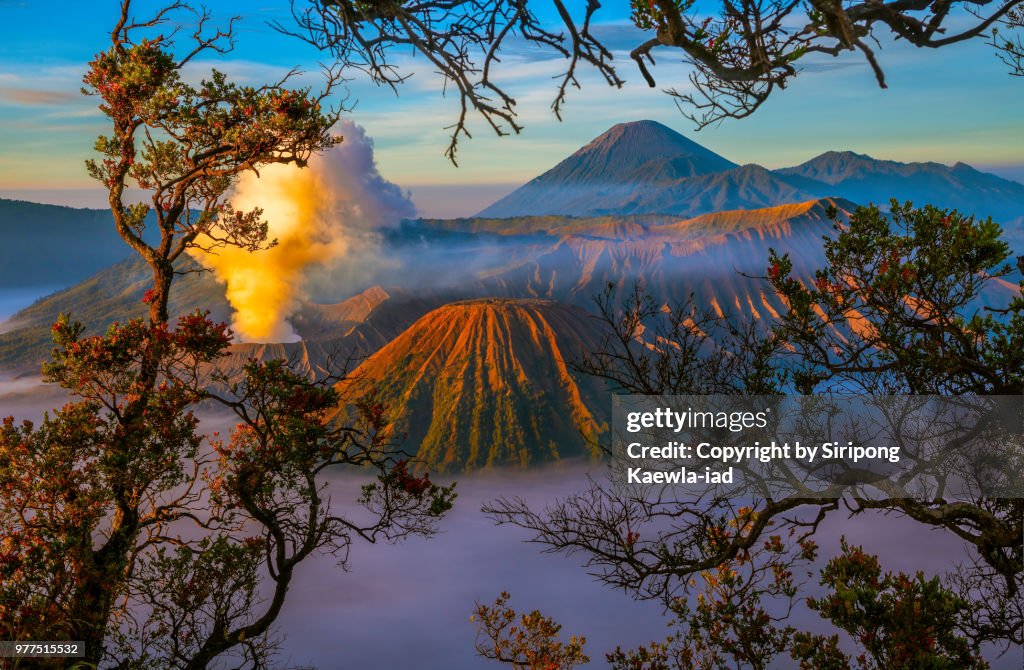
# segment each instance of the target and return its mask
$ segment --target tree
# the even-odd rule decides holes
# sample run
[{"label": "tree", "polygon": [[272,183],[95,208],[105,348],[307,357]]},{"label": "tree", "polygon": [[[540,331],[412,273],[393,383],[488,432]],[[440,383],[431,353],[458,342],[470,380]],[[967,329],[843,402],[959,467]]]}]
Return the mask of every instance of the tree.
[{"label": "tree", "polygon": [[848,634],[863,651],[852,664],[835,653],[837,642],[835,637],[795,634],[792,656],[802,661],[801,667],[819,668],[825,652],[843,667],[855,667],[867,670],[927,668],[962,668],[983,669],[989,666],[980,656],[976,645],[960,632],[964,616],[971,605],[943,585],[938,577],[926,579],[921,571],[914,575],[883,573],[877,557],[864,552],[861,547],[850,547],[843,538],[841,553],[829,561],[821,573],[821,583],[831,590],[823,596],[808,599],[808,606]]},{"label": "tree", "polygon": [[[793,376],[797,390],[808,393],[824,382],[846,384],[868,393],[958,395],[1019,395],[1024,387],[1024,301],[1018,292],[999,305],[985,305],[986,290],[1011,272],[1009,247],[1000,238],[1000,227],[989,219],[983,221],[930,206],[917,209],[894,201],[888,218],[876,207],[862,208],[825,248],[827,263],[810,288],[790,277],[790,259],[773,255],[768,273],[774,288],[790,302],[777,331],[793,348],[798,367]],[[1024,501],[1017,499],[990,499],[982,497],[971,504],[941,500],[857,500],[852,509],[898,509],[916,521],[949,529],[975,546],[982,560],[999,573],[1011,594],[1020,589],[1024,560],[1020,539],[1024,533]],[[862,318],[870,327],[858,329],[854,322]]]},{"label": "tree", "polygon": [[[601,345],[581,359],[571,362],[577,372],[606,380],[615,393],[646,395],[725,394],[769,395],[783,393],[789,376],[786,371],[777,368],[777,357],[786,345],[773,331],[757,323],[742,323],[726,314],[720,315],[697,304],[693,293],[681,303],[667,310],[637,283],[628,295],[620,297],[612,283],[594,300],[598,318],[604,325]],[[653,351],[637,344],[645,332],[650,342],[671,343]]]},{"label": "tree", "polygon": [[[216,70],[196,88],[181,79],[181,70],[198,56],[211,52],[224,53],[232,47],[234,18],[225,30],[208,31],[209,13],[196,13],[180,1],[163,8],[151,20],[137,21],[131,15],[130,2],[123,2],[119,19],[111,33],[111,47],[95,57],[83,79],[83,92],[100,98],[100,109],[111,123],[111,134],[98,137],[95,148],[102,158],[87,160],[88,173],[105,187],[118,234],[153,268],[154,286],[148,298],[151,324],[167,322],[167,300],[176,261],[200,239],[208,246],[233,245],[256,251],[269,242],[261,211],[235,212],[226,197],[240,174],[274,163],[304,164],[310,155],[342,141],[329,133],[339,114],[320,106],[333,90],[338,78],[330,72],[324,91],[315,97],[310,91],[285,88],[294,71],[277,83],[256,88],[234,84]],[[191,11],[197,23],[190,48],[178,56],[172,51],[177,30],[144,37],[140,33],[162,26],[174,11]],[[132,182],[149,194],[150,204],[125,205],[125,187]],[[156,233],[151,244],[144,234],[147,229]]]},{"label": "tree", "polygon": [[[877,39],[888,36],[919,48],[938,48],[986,35],[993,26],[1020,8],[1020,0],[1001,0],[997,2],[920,0],[908,3],[902,0],[850,2],[778,0],[744,0],[699,6],[691,0],[631,0],[631,23],[644,34],[629,54],[647,85],[657,86],[652,70],[656,54],[679,58],[693,68],[690,78],[694,93],[668,88],[683,114],[701,128],[728,118],[749,117],[775,90],[785,88],[799,73],[802,59],[815,54],[837,56],[846,51],[859,52],[869,63],[881,88],[886,86],[885,74],[876,54]],[[608,85],[620,88],[624,82],[595,22],[602,5],[596,0],[589,0],[578,12],[561,0],[543,4],[535,0],[426,0],[363,2],[356,0],[293,0],[292,11],[297,27],[277,25],[281,31],[298,36],[335,56],[340,64],[366,73],[374,82],[395,88],[408,77],[395,63],[395,52],[410,47],[425,58],[458,93],[459,109],[446,154],[454,161],[459,138],[470,136],[467,126],[469,111],[477,112],[496,133],[519,132],[514,100],[497,80],[497,62],[516,38],[566,59],[566,68],[557,85],[552,108],[559,117],[569,87],[579,87],[578,68],[591,66]],[[552,10],[557,27],[546,28],[538,13]],[[958,20],[966,15],[974,18],[962,26]]]},{"label": "tree", "polygon": [[[1024,76],[1024,41],[1019,32],[1024,26],[1024,8],[1018,6],[1007,12],[1004,18],[1000,21],[1000,25],[993,28],[990,42],[992,46],[996,48],[998,56],[1009,68],[1012,75],[1017,76]],[[1000,35],[999,30],[1000,26],[1008,31],[1010,35]]]},{"label": "tree", "polygon": [[470,620],[477,622],[477,634],[476,649],[479,656],[510,665],[516,670],[570,670],[591,660],[582,651],[587,639],[573,635],[567,644],[558,639],[562,626],[537,611],[519,615],[508,604],[511,595],[503,591],[491,606],[478,603]]},{"label": "tree", "polygon": [[[191,47],[178,52],[174,35],[157,32],[175,11],[193,12],[186,4],[173,3],[145,22],[132,19],[130,1],[123,0],[108,50],[96,55],[84,78],[86,93],[98,96],[113,133],[96,141],[102,159],[87,162],[89,173],[106,186],[117,231],[153,270],[149,317],[111,326],[105,334],[91,336],[66,316],[54,325],[54,358],[44,369],[44,379],[65,388],[73,400],[37,425],[8,418],[0,424],[0,523],[6,532],[0,546],[0,635],[6,639],[83,639],[86,663],[129,668],[207,668],[232,658],[251,667],[265,667],[274,645],[269,635],[299,564],[317,552],[332,552],[344,567],[352,542],[431,534],[454,498],[453,490],[411,473],[405,460],[379,437],[384,408],[366,403],[355,426],[334,426],[325,420],[340,398],[331,386],[309,382],[281,362],[249,363],[241,380],[220,380],[229,391],[217,396],[208,389],[206,372],[230,343],[231,331],[199,312],[171,321],[167,305],[178,258],[195,244],[240,246],[255,251],[270,243],[260,211],[236,212],[226,200],[237,175],[270,163],[304,164],[308,157],[341,141],[329,134],[338,112],[325,112],[320,106],[336,80],[329,72],[327,90],[319,95],[285,87],[285,81],[258,88],[234,85],[217,71],[197,87],[183,82],[180,69],[200,54],[230,49],[233,29],[207,31],[208,13],[196,13]],[[359,467],[377,475],[357,496],[370,515],[359,523],[332,513],[324,476],[329,469]],[[194,408],[207,400],[233,411],[238,423],[228,439],[200,435]],[[133,183],[150,194],[150,204],[125,205],[125,187]]]},{"label": "tree", "polygon": [[[692,608],[686,598],[674,598],[670,603],[672,633],[665,640],[630,649],[617,648],[604,656],[611,670],[752,670],[778,666],[784,654],[804,670],[961,669],[984,670],[989,665],[979,656],[977,646],[960,632],[969,604],[935,578],[928,579],[920,572],[914,575],[882,573],[878,558],[842,541],[841,553],[829,561],[819,573],[823,594],[806,600],[807,607],[848,637],[842,642],[838,633],[812,633],[785,623],[798,601],[798,571],[811,575],[818,548],[812,541],[770,535],[759,552],[751,552],[699,575],[702,588]],[[514,642],[523,657],[533,654],[543,657],[552,637],[520,634],[498,637],[505,645]],[[506,606],[508,594],[501,594],[500,622],[514,622],[517,613]],[[477,635],[488,637],[494,625],[481,619]],[[539,618],[557,632],[559,625],[535,612],[521,618]],[[482,656],[497,660],[489,645],[480,650]],[[569,668],[571,664],[555,664],[523,667]],[[851,646],[858,650],[853,655],[843,649]],[[490,608],[477,608],[491,615]]]},{"label": "tree", "polygon": [[[603,318],[613,333],[605,349],[589,357],[579,368],[596,373],[628,392],[664,395],[700,393],[816,393],[835,386],[872,394],[1019,395],[1024,374],[1024,302],[1019,293],[998,289],[1010,270],[1008,248],[999,238],[999,226],[951,211],[893,203],[891,220],[874,207],[856,209],[849,221],[835,220],[835,235],[824,240],[826,267],[809,276],[795,276],[790,258],[772,254],[765,279],[790,306],[769,331],[740,339],[728,333],[749,331],[696,317],[689,306],[668,313],[645,309],[646,301],[604,302]],[[532,530],[536,541],[560,552],[580,552],[602,581],[644,597],[670,599],[688,588],[688,579],[755,551],[776,520],[811,535],[827,517],[844,510],[855,516],[873,510],[899,514],[923,524],[953,533],[971,546],[978,560],[950,577],[960,596],[972,602],[964,625],[972,639],[1020,644],[1022,624],[1019,594],[1024,583],[1024,500],[984,495],[952,500],[941,494],[942,477],[934,475],[922,497],[846,493],[837,499],[806,493],[778,496],[755,494],[753,522],[735,526],[747,506],[712,490],[700,498],[597,482],[539,513],[518,499],[500,499],[486,508],[498,523],[510,523]],[[674,324],[649,342],[669,342],[665,346],[638,346],[637,340],[653,319]],[[713,544],[702,541],[710,531],[727,539]]]},{"label": "tree", "polygon": [[[795,569],[809,567],[818,550],[810,540],[799,540],[792,549],[777,535],[772,535],[761,548],[768,558],[759,565],[749,556],[703,575],[705,586],[693,611],[682,597],[674,599],[671,607],[679,633],[663,642],[627,651],[617,649],[607,656],[613,670],[713,670],[770,668],[785,653],[804,670],[851,670],[970,668],[980,670],[988,667],[973,643],[960,631],[970,604],[945,587],[937,577],[927,580],[921,572],[914,575],[882,573],[878,558],[842,541],[842,551],[821,569],[820,584],[828,589],[823,595],[806,599],[808,607],[845,634],[860,652],[854,656],[843,651],[838,634],[811,633],[783,623],[794,607],[798,586],[794,580]],[[783,614],[771,614],[772,605]]]},{"label": "tree", "polygon": [[[893,201],[888,215],[875,206],[858,209],[847,225],[836,221],[836,238],[825,243],[826,267],[816,272],[813,287],[790,276],[793,267],[789,257],[772,254],[767,275],[774,289],[791,305],[778,324],[778,335],[794,348],[794,387],[803,394],[815,391],[824,383],[841,383],[868,393],[958,395],[1018,395],[1024,391],[1024,304],[1018,295],[986,307],[985,294],[1012,271],[1009,250],[996,223],[929,206],[918,208]],[[858,314],[870,328],[856,327]]]},{"label": "tree", "polygon": [[[678,631],[663,642],[656,642],[631,650],[616,649],[607,655],[610,667],[617,670],[650,669],[724,670],[745,668],[760,670],[770,667],[777,656],[790,648],[796,629],[784,623],[792,612],[795,597],[804,577],[798,573],[812,563],[817,555],[817,545],[808,538],[787,538],[774,534],[766,539],[758,551],[744,551],[734,559],[700,573],[693,580],[703,585],[694,607],[683,597],[674,597],[669,604],[669,611],[675,616],[670,626]],[[720,532],[713,526],[703,540],[710,544],[722,543],[739,525],[752,523],[757,515],[751,510],[744,510],[731,531]]]}]

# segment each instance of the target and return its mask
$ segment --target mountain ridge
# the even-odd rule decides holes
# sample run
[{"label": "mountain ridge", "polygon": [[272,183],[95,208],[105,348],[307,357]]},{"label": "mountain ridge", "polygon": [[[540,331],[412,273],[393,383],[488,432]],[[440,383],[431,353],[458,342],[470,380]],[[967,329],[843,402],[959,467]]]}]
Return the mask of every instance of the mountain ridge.
[{"label": "mountain ridge", "polygon": [[[0,198],[0,289],[6,288],[40,286],[54,287],[70,285],[84,280],[93,274],[129,256],[130,250],[116,232],[110,210],[83,209]],[[82,254],[82,237],[90,240],[89,253]]]},{"label": "mountain ridge", "polygon": [[[667,298],[685,298],[687,268],[695,264],[708,265],[716,252],[721,262],[740,263],[745,271],[759,275],[767,257],[764,242],[771,239],[777,247],[817,260],[808,248],[832,228],[824,213],[830,204],[848,212],[854,205],[840,200],[812,200],[807,202],[754,210],[734,210],[693,217],[601,217],[590,219],[527,218],[517,222],[519,230],[504,230],[507,235],[479,232],[451,232],[451,225],[440,221],[437,228],[426,222],[408,232],[409,247],[393,244],[387,252],[395,258],[409,258],[401,284],[374,285],[336,304],[305,303],[289,320],[297,333],[310,346],[282,348],[302,362],[303,372],[315,372],[326,352],[336,352],[336,362],[343,362],[348,355],[369,356],[431,309],[460,298],[502,297],[555,299],[586,308],[609,281],[622,288],[642,277]],[[50,326],[62,311],[85,323],[89,333],[101,332],[107,324],[146,314],[142,300],[150,274],[142,260],[130,258],[77,285],[46,298],[16,314],[8,332],[0,333],[0,369],[35,369],[51,350]],[[211,309],[214,320],[230,321],[231,309],[224,297],[224,288],[208,273],[187,273],[172,291],[171,315],[184,314],[198,307]],[[224,369],[239,369],[250,356],[260,358],[278,350],[244,343],[233,346]],[[732,303],[749,289],[734,286],[732,278],[716,285],[713,294]],[[461,252],[450,235],[473,244]],[[744,249],[735,260],[732,249]]]},{"label": "mountain ridge", "polygon": [[[832,195],[849,199],[864,204],[872,204],[887,207],[890,199],[909,200],[920,206],[926,204],[960,211],[982,217],[990,216],[1007,226],[1024,225],[1024,184],[981,171],[960,160],[951,166],[935,162],[903,162],[876,158],[850,151],[827,151],[798,165],[773,171],[778,175],[825,184],[818,191],[830,190]],[[795,182],[808,187],[808,182]]]},{"label": "mountain ridge", "polygon": [[663,125],[649,120],[617,124],[557,164],[478,213],[477,217],[658,215],[695,216],[726,209],[753,209],[818,198],[839,197],[861,204],[875,204],[885,208],[891,199],[956,209],[979,216],[990,216],[1008,226],[1024,226],[1024,185],[977,169],[961,161],[950,166],[935,162],[905,163],[874,158],[851,150],[827,151],[797,165],[771,170],[755,164],[738,165]]}]

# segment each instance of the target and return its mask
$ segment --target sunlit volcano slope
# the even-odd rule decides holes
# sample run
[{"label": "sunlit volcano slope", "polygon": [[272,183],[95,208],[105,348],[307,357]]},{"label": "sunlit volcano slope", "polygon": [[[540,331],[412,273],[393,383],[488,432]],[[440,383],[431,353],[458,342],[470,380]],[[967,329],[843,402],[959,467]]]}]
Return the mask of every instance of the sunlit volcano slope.
[{"label": "sunlit volcano slope", "polygon": [[356,369],[352,379],[339,384],[339,389],[349,401],[373,392],[388,406],[390,436],[432,470],[461,470],[508,464],[526,464],[585,454],[589,451],[584,435],[594,435],[606,413],[607,398],[590,379],[579,380],[571,370],[571,361],[599,344],[594,318],[577,309],[549,301],[483,299],[449,304],[428,313]]}]

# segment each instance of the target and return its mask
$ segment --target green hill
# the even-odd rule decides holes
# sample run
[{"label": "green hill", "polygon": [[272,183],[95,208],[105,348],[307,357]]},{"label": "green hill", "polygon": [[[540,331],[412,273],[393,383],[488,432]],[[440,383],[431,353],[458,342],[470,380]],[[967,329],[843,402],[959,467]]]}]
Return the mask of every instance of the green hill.
[{"label": "green hill", "polygon": [[[153,285],[149,268],[143,260],[132,257],[95,274],[82,282],[44,298],[16,314],[12,319],[13,330],[0,334],[0,369],[22,371],[38,370],[41,362],[47,358],[51,348],[50,328],[61,313],[67,313],[74,319],[85,324],[89,333],[101,333],[114,321],[120,322],[145,315],[149,309],[142,301],[145,291]],[[230,321],[231,310],[225,298],[223,289],[209,273],[190,272],[178,278],[172,290],[170,310],[173,315],[187,314],[197,308],[208,309],[215,320]],[[199,267],[189,259],[180,263],[180,270],[195,270]]]}]

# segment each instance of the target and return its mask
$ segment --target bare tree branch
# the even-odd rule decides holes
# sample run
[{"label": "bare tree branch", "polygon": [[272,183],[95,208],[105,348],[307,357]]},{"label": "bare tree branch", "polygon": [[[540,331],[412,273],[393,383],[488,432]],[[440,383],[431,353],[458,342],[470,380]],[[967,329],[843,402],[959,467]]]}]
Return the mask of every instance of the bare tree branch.
[{"label": "bare tree branch", "polygon": [[[869,64],[880,87],[887,87],[883,67],[876,52],[879,39],[887,35],[920,48],[937,48],[982,36],[998,24],[1020,26],[1020,0],[730,0],[698,8],[693,0],[631,0],[631,23],[645,34],[629,55],[648,87],[658,86],[652,70],[656,51],[681,60],[692,68],[688,90],[670,86],[666,89],[684,115],[700,128],[730,118],[743,118],[754,113],[774,91],[785,88],[799,73],[801,60],[811,55],[838,56],[845,52],[858,52]],[[539,55],[546,52],[569,62],[559,77],[551,109],[560,120],[569,89],[581,86],[577,76],[581,65],[591,66],[609,86],[621,88],[624,83],[610,49],[591,29],[601,7],[599,0],[588,0],[578,13],[562,0],[389,0],[371,3],[354,0],[292,0],[293,26],[275,25],[278,30],[296,36],[331,54],[341,66],[365,72],[373,81],[396,90],[411,75],[397,60],[398,54],[424,57],[457,93],[458,109],[446,154],[454,163],[459,138],[469,137],[469,116],[476,112],[498,136],[521,131],[515,100],[497,78],[494,66],[502,54],[523,43]],[[1021,42],[991,38],[1014,73],[1020,73]],[[963,15],[976,19],[962,26]],[[539,17],[551,17],[547,26]]]}]

